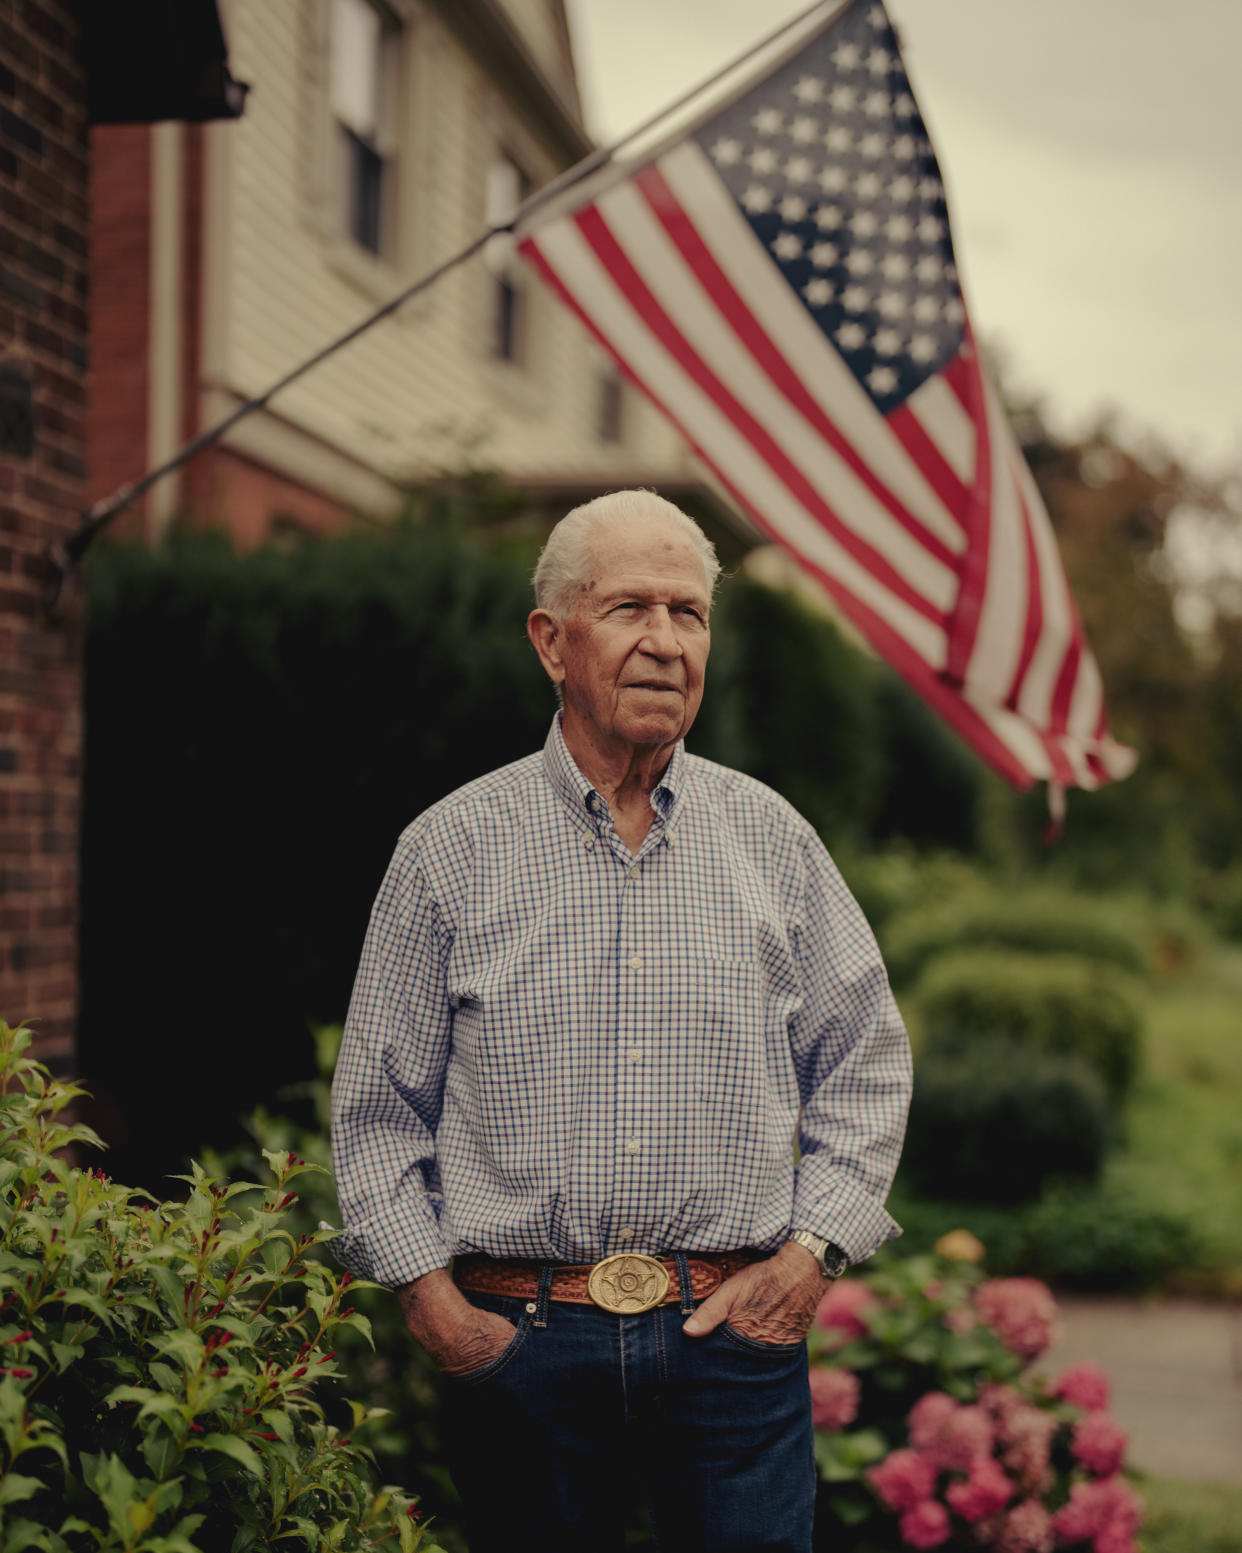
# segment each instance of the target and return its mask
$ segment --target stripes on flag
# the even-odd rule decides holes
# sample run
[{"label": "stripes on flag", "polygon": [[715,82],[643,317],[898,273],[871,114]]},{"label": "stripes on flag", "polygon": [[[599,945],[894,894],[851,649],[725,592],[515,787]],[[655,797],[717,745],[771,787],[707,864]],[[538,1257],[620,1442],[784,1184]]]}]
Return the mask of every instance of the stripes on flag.
[{"label": "stripes on flag", "polygon": [[[740,505],[817,580],[873,646],[988,762],[1018,787],[1038,778],[1087,788],[1129,774],[1134,756],[1109,738],[1099,676],[1082,631],[1041,499],[981,366],[967,325],[954,352],[899,402],[883,411],[866,382],[892,387],[882,357],[858,357],[861,327],[851,318],[836,331],[856,352],[852,365],[795,288],[707,153],[705,130],[632,169],[611,170],[518,230],[519,250],[705,460]],[[818,75],[797,78],[824,87],[825,34],[819,34]],[[808,212],[807,201],[797,196],[783,207]],[[861,0],[847,12],[857,33]],[[766,108],[765,134],[781,115]],[[878,6],[865,7],[872,27]]]}]

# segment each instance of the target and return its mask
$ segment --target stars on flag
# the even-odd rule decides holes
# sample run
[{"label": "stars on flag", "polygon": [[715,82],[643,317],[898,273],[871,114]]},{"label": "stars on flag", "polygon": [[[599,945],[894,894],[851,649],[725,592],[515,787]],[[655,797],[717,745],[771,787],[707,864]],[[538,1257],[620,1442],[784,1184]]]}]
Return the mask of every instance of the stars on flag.
[{"label": "stars on flag", "polygon": [[774,262],[881,411],[899,402],[961,347],[964,316],[953,261],[941,179],[887,20],[880,6],[857,4],[816,53],[805,53],[719,114],[699,142]]}]

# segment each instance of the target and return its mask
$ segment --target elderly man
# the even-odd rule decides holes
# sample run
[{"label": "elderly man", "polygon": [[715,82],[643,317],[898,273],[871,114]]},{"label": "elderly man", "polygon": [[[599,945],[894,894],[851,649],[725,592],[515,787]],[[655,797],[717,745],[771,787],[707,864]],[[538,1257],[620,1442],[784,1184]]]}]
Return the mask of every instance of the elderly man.
[{"label": "elderly man", "polygon": [[829,1280],[898,1232],[883,1205],[900,1148],[909,1091],[909,1046],[870,930],[814,831],[771,789],[683,750],[703,693],[717,561],[712,544],[678,508],[648,492],[619,492],[576,508],[555,527],[538,563],[528,635],[562,703],[542,751],[476,780],[434,805],[404,832],[375,905],[352,1000],[334,1093],[334,1152],[344,1218],[343,1261],[397,1290],[411,1332],[445,1373],[445,1445],[463,1501],[472,1553],[597,1553],[622,1546],[625,1493],[638,1481],[661,1545],[676,1553],[810,1549],[814,1475],[805,1334]]}]

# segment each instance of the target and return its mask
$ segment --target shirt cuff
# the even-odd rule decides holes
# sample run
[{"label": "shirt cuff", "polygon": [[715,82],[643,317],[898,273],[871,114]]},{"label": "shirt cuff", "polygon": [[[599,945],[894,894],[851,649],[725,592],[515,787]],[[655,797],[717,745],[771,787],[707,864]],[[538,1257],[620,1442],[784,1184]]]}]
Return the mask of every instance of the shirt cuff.
[{"label": "shirt cuff", "polygon": [[838,1246],[847,1256],[851,1267],[863,1262],[884,1244],[900,1236],[902,1229],[876,1198],[855,1186],[846,1185],[830,1191],[804,1189],[800,1183],[795,1195],[792,1227],[809,1230]]},{"label": "shirt cuff", "polygon": [[414,1221],[394,1207],[390,1212],[353,1223],[346,1222],[332,1247],[337,1259],[347,1268],[359,1276],[389,1287],[399,1287],[435,1270],[447,1267],[451,1259],[449,1248],[437,1229]]}]

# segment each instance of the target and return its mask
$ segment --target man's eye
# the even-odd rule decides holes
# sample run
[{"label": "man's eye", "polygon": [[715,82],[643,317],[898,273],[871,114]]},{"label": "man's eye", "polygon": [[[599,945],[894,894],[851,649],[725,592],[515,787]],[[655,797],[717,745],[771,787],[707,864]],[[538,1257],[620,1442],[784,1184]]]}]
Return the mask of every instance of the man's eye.
[{"label": "man's eye", "polygon": [[682,606],[678,612],[679,614],[695,623],[702,624],[704,620],[703,615],[696,609],[690,606]]}]

